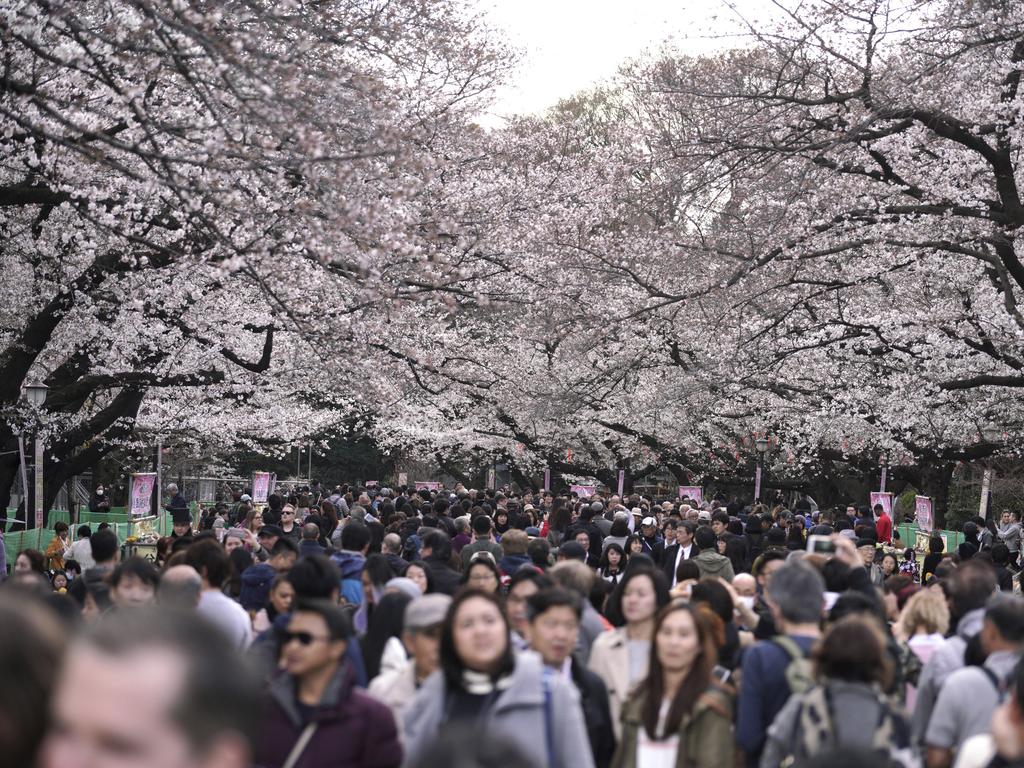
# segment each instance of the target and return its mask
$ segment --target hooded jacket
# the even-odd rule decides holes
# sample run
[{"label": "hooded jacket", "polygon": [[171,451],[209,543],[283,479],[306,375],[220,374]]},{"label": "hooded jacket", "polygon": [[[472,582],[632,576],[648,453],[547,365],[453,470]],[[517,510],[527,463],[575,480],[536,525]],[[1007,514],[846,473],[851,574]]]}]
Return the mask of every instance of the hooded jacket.
[{"label": "hooded jacket", "polygon": [[[368,765],[377,768],[396,768],[401,764],[402,751],[394,719],[389,708],[355,686],[354,673],[343,662],[325,691],[320,704],[312,712],[311,719],[318,727],[296,763],[303,768],[361,768]],[[270,684],[267,709],[260,732],[254,764],[263,768],[278,768],[284,764],[291,750],[307,725],[302,719],[296,701],[295,681],[289,674],[280,674]]]},{"label": "hooded jacket", "polygon": [[692,561],[698,565],[702,577],[713,576],[720,577],[729,582],[733,580],[735,574],[730,560],[726,557],[712,550],[708,549],[700,552]]},{"label": "hooded jacket", "polygon": [[339,568],[341,572],[341,581],[340,585],[341,595],[351,605],[361,605],[363,598],[362,574],[365,564],[365,557],[359,552],[342,550],[331,555],[331,559]]}]

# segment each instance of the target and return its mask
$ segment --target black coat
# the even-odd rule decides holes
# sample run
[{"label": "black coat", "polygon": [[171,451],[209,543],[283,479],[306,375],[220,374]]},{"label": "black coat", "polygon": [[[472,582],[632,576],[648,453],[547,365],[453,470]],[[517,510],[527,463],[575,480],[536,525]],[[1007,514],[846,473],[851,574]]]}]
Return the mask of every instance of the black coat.
[{"label": "black coat", "polygon": [[572,680],[580,694],[582,710],[587,729],[596,768],[609,768],[616,746],[607,688],[602,679],[579,662],[574,656],[571,665]]},{"label": "black coat", "polygon": [[432,554],[432,555],[424,560],[430,568],[434,592],[454,596],[460,585],[460,574],[439,558]]},{"label": "black coat", "polygon": [[[674,544],[664,549],[663,560],[662,558],[661,566],[670,586],[675,583],[675,574],[676,560],[680,545],[678,544]],[[693,559],[699,554],[700,550],[695,543],[692,543],[688,559]]]}]

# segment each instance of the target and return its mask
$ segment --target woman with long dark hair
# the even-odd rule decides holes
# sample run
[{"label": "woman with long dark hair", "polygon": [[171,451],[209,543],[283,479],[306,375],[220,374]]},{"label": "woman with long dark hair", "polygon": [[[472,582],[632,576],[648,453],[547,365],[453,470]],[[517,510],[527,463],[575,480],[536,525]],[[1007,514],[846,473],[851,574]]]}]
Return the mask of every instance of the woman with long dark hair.
[{"label": "woman with long dark hair", "polygon": [[714,672],[717,661],[716,634],[722,632],[718,618],[705,608],[677,600],[661,610],[656,619],[649,672],[626,704],[623,714],[623,734],[612,762],[613,768],[644,768],[648,766],[687,766],[691,768],[710,768],[732,765],[734,761],[734,743],[731,730],[733,703],[732,691],[717,681]]},{"label": "woman with long dark hair", "polygon": [[368,680],[372,680],[381,673],[381,661],[390,638],[401,636],[405,608],[412,599],[403,592],[390,592],[381,597],[370,618],[367,632],[360,642]]},{"label": "woman with long dark hair", "polygon": [[410,704],[404,724],[404,740],[407,764],[417,764],[439,735],[455,726],[469,728],[492,739],[507,739],[522,746],[532,764],[563,768],[593,768],[593,759],[577,692],[561,675],[545,670],[540,659],[532,654],[514,654],[510,640],[510,629],[499,598],[492,593],[469,588],[457,593],[443,623],[440,644],[440,673],[427,678]]}]

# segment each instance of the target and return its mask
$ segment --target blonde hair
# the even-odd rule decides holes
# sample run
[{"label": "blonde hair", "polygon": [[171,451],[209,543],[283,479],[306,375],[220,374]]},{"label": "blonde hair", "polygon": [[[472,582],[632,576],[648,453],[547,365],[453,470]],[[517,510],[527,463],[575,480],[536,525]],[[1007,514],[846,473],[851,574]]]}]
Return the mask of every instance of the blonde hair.
[{"label": "blonde hair", "polygon": [[943,594],[939,591],[931,589],[924,589],[914,594],[909,600],[905,606],[899,620],[905,630],[908,637],[914,635],[919,629],[931,634],[945,634],[948,629],[950,618],[948,605]]}]

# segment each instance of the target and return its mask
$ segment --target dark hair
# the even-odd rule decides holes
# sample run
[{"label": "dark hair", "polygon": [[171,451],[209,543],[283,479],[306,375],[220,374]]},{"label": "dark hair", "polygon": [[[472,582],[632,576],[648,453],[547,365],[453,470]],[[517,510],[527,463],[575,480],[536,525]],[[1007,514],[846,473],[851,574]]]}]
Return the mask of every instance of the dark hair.
[{"label": "dark hair", "polygon": [[369,620],[367,632],[360,642],[368,680],[380,675],[380,666],[385,647],[390,638],[400,636],[402,632],[405,608],[413,600],[407,593],[399,591],[385,594],[375,606]]},{"label": "dark hair", "polygon": [[729,592],[717,578],[704,578],[692,587],[690,603],[706,603],[712,612],[721,619],[723,624],[728,624],[733,620],[734,606]]},{"label": "dark hair", "polygon": [[244,659],[225,639],[221,631],[194,613],[169,610],[165,606],[159,609],[144,608],[113,613],[91,627],[80,642],[111,656],[120,657],[136,651],[168,649],[180,657],[186,668],[180,681],[181,691],[171,714],[195,749],[202,753],[219,735],[236,732],[253,744],[260,711],[259,687]]},{"label": "dark hair", "polygon": [[945,545],[943,539],[939,536],[930,536],[928,547],[929,553],[935,554],[940,553],[943,551]]},{"label": "dark hair", "polygon": [[406,576],[408,575],[408,567],[415,566],[424,571],[427,581],[427,588],[426,593],[432,593],[434,590],[434,581],[431,568],[424,560],[415,560],[410,562],[406,568]]},{"label": "dark hair", "polygon": [[221,545],[214,540],[204,539],[193,543],[186,551],[185,563],[195,568],[198,573],[205,578],[211,587],[218,589],[229,579],[232,571],[231,561]]},{"label": "dark hair", "polygon": [[158,584],[160,577],[160,573],[154,565],[140,557],[134,556],[126,559],[115,568],[110,579],[111,586],[116,588],[125,576],[132,575],[155,588]]},{"label": "dark hair", "polygon": [[461,575],[460,584],[465,585],[469,584],[469,580],[471,572],[474,567],[481,566],[486,567],[495,577],[497,584],[497,588],[501,588],[501,573],[491,556],[487,556],[491,553],[482,552],[477,552],[471,560]]},{"label": "dark hair", "polygon": [[54,533],[58,534],[69,531],[69,527],[68,523],[64,521],[57,521],[54,525]]},{"label": "dark hair", "polygon": [[390,579],[394,577],[394,573],[386,557],[380,552],[369,554],[365,560],[363,569],[369,576],[371,584],[378,587],[383,587]]},{"label": "dark hair", "polygon": [[668,604],[670,600],[669,587],[663,573],[651,568],[639,568],[633,567],[633,562],[641,558],[631,558],[629,567],[609,597],[605,613],[607,619],[615,626],[625,626],[626,621],[621,609],[622,597],[626,589],[633,579],[643,576],[650,578],[654,588],[656,600],[656,611]]},{"label": "dark hair", "polygon": [[0,656],[4,661],[4,673],[0,678],[0,710],[3,714],[4,726],[0,731],[0,751],[6,764],[14,766],[36,765],[36,752],[45,734],[48,720],[48,700],[59,679],[60,665],[66,634],[57,617],[43,602],[41,598],[24,591],[7,590],[0,593],[0,626],[6,630],[0,633]]},{"label": "dark hair", "polygon": [[699,566],[691,559],[686,559],[680,561],[675,573],[676,583],[688,580],[696,580],[700,579],[701,574]]},{"label": "dark hair", "polygon": [[992,545],[990,552],[994,563],[1001,566],[1005,566],[1009,561],[1009,551],[1007,546],[1003,542],[999,542]]},{"label": "dark hair", "polygon": [[448,535],[442,530],[437,529],[429,531],[422,536],[422,547],[431,549],[433,557],[446,563],[450,558],[452,549]]},{"label": "dark hair", "polygon": [[454,691],[462,688],[464,667],[455,647],[454,634],[455,617],[463,604],[472,599],[482,599],[492,604],[498,612],[505,627],[503,635],[505,639],[505,650],[492,676],[493,681],[512,672],[515,666],[515,659],[510,638],[511,629],[503,605],[496,595],[484,591],[466,587],[458,592],[450,605],[442,625],[440,644],[440,666],[448,691]]},{"label": "dark hair", "polygon": [[510,590],[520,583],[527,581],[531,581],[541,590],[551,587],[553,583],[547,575],[535,569],[527,568],[523,567],[516,570],[511,576],[508,588]]},{"label": "dark hair", "polygon": [[341,574],[338,566],[323,554],[313,554],[302,557],[298,560],[289,572],[288,577],[296,593],[296,598],[317,599],[327,599],[340,589]]},{"label": "dark hair", "polygon": [[342,529],[340,540],[341,549],[349,551],[361,552],[368,546],[371,540],[371,533],[368,527],[364,524],[356,521],[350,520]]},{"label": "dark hair", "polygon": [[549,565],[549,561],[551,548],[549,542],[543,538],[535,538],[528,544],[527,553],[532,563],[538,567],[545,568]]},{"label": "dark hair", "polygon": [[1019,646],[1024,640],[1024,599],[1010,594],[999,594],[992,598],[986,608],[985,615],[985,621],[991,623],[999,633],[1002,638],[1008,642]]},{"label": "dark hair", "polygon": [[93,558],[96,563],[103,563],[111,561],[115,556],[118,550],[118,541],[116,533],[110,527],[99,530],[90,536],[91,547],[91,551]]},{"label": "dark hair", "polygon": [[298,598],[293,608],[293,612],[304,612],[315,613],[323,618],[327,626],[331,641],[347,640],[353,636],[353,629],[349,614],[334,602],[328,599],[316,598]]},{"label": "dark hair", "polygon": [[618,568],[620,572],[624,571],[627,563],[628,557],[622,547],[617,542],[611,542],[605,548],[602,554],[599,566],[599,570],[603,575],[609,566],[608,553],[615,550],[620,556],[620,560]]},{"label": "dark hair", "polygon": [[637,689],[643,698],[641,717],[645,729],[651,738],[660,738],[657,728],[665,693],[664,672],[658,653],[658,634],[665,621],[675,613],[684,612],[690,616],[697,631],[699,647],[698,655],[670,704],[664,722],[664,734],[677,733],[684,716],[691,713],[697,701],[713,683],[712,673],[717,660],[717,651],[714,638],[715,632],[710,616],[698,607],[677,599],[659,611],[656,618],[651,649],[648,675]]},{"label": "dark hair", "polygon": [[77,538],[90,538],[91,534],[91,529],[89,525],[83,524],[78,527],[77,532]]},{"label": "dark hair", "polygon": [[694,535],[697,547],[701,550],[711,549],[715,547],[717,537],[713,530],[707,526],[700,526]]},{"label": "dark hair", "polygon": [[892,674],[892,664],[886,649],[886,640],[877,620],[872,620],[858,614],[846,615],[828,628],[822,640],[812,653],[815,660],[818,674],[823,677],[855,682],[872,683],[877,682],[887,690]]},{"label": "dark hair", "polygon": [[566,607],[572,609],[578,621],[582,615],[582,601],[576,593],[560,588],[553,588],[543,589],[532,595],[527,600],[526,612],[528,619],[531,623],[537,618],[552,608],[559,607]]},{"label": "dark hair", "polygon": [[18,557],[24,555],[29,561],[31,571],[42,574],[45,570],[45,559],[43,553],[36,549],[28,548],[18,552]]},{"label": "dark hair", "polygon": [[271,556],[278,556],[284,554],[293,554],[298,555],[299,550],[294,541],[286,537],[279,537],[270,551]]},{"label": "dark hair", "polygon": [[962,617],[970,611],[983,608],[998,586],[994,568],[989,564],[982,561],[969,560],[956,567],[950,578],[950,593],[952,614],[956,617]]}]

